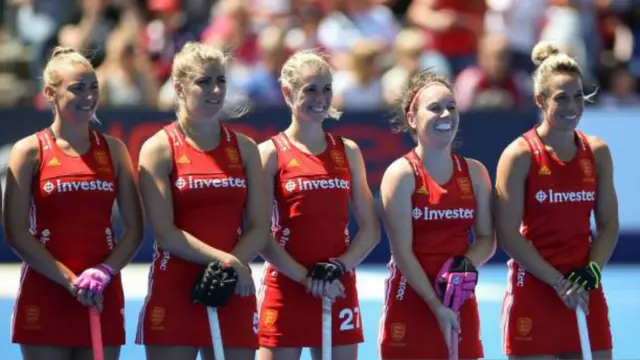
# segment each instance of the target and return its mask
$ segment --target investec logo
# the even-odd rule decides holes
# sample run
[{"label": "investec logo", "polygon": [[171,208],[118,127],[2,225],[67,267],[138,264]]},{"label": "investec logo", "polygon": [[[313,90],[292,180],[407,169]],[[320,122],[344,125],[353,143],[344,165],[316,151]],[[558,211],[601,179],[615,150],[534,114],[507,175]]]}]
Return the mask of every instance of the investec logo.
[{"label": "investec logo", "polygon": [[49,194],[55,191],[62,193],[66,192],[83,191],[90,191],[115,192],[115,184],[112,182],[99,180],[85,181],[70,181],[56,180],[54,181],[47,181],[43,186],[43,190]]},{"label": "investec logo", "polygon": [[232,177],[211,179],[198,179],[191,176],[185,177],[180,177],[176,180],[175,185],[179,190],[183,190],[185,187],[189,189],[219,188],[247,188],[246,182],[247,181],[243,178]]},{"label": "investec logo", "polygon": [[444,220],[467,219],[473,219],[475,210],[473,209],[466,209],[462,208],[454,209],[429,209],[427,206],[422,209],[415,207],[412,212],[412,215],[415,220],[421,219],[426,220]]},{"label": "investec logo", "polygon": [[302,191],[306,191],[320,189],[339,189],[350,190],[350,181],[337,178],[330,179],[314,180],[305,180],[298,178],[300,179],[290,180],[285,184],[285,189],[290,192],[297,190]]},{"label": "investec logo", "polygon": [[536,193],[535,197],[538,202],[543,203],[547,202],[552,203],[565,203],[588,202],[595,201],[595,191],[569,191],[565,192],[553,191],[553,189],[546,190],[541,190]]}]

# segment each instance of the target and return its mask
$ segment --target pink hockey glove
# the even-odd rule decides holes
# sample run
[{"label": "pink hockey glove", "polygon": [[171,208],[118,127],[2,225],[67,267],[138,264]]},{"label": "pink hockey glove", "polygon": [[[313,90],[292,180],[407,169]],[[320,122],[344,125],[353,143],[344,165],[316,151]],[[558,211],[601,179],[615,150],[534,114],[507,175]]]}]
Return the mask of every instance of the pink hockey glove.
[{"label": "pink hockey glove", "polygon": [[101,264],[97,266],[83,271],[74,284],[78,289],[82,289],[92,291],[93,293],[102,294],[104,288],[108,285],[112,278],[116,273],[115,269],[105,264]]},{"label": "pink hockey glove", "polygon": [[444,305],[452,309],[453,311],[458,312],[464,302],[468,299],[473,297],[475,292],[478,276],[477,270],[471,261],[467,258],[463,256],[460,256],[448,259],[442,267],[436,279],[435,289],[437,294],[442,300]]}]

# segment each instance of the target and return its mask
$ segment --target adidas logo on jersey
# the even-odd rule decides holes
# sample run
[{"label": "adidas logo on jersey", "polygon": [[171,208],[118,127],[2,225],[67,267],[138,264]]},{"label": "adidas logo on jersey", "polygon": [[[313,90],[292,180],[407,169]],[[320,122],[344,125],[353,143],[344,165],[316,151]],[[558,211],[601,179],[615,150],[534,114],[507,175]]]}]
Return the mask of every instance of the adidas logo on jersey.
[{"label": "adidas logo on jersey", "polygon": [[112,182],[99,180],[85,181],[71,181],[55,180],[54,182],[48,181],[43,185],[43,189],[48,195],[56,191],[60,193],[68,192],[83,191],[90,191],[115,192],[115,184]]},{"label": "adidas logo on jersey", "polygon": [[427,195],[429,195],[429,193],[425,186],[424,185],[420,187],[416,192],[416,194]]},{"label": "adidas logo on jersey", "polygon": [[176,162],[179,164],[190,164],[191,162],[189,158],[185,155],[182,155]]},{"label": "adidas logo on jersey", "polygon": [[175,185],[179,190],[188,189],[222,188],[247,188],[246,181],[244,178],[231,177],[225,178],[217,178],[213,179],[207,178],[204,179],[200,178],[195,178],[192,176],[185,177],[180,177],[176,180]]},{"label": "adidas logo on jersey", "polygon": [[548,167],[543,165],[539,170],[538,173],[540,175],[551,175],[551,172]]},{"label": "adidas logo on jersey", "polygon": [[307,191],[321,189],[337,189],[350,190],[350,181],[337,178],[332,179],[312,180],[295,179],[295,180],[288,180],[284,187],[288,192],[292,192],[296,190],[301,191]]},{"label": "adidas logo on jersey", "polygon": [[47,166],[57,166],[61,165],[61,162],[55,157],[54,156],[47,164]]},{"label": "adidas logo on jersey", "polygon": [[298,159],[293,159],[288,162],[287,167],[299,167],[300,165],[298,161],[296,160]]},{"label": "adidas logo on jersey", "polygon": [[576,191],[558,192],[551,189],[545,190],[541,190],[536,193],[535,197],[538,202],[543,203],[547,202],[550,203],[572,203],[587,202],[591,202],[596,200],[595,191]]},{"label": "adidas logo on jersey", "polygon": [[473,219],[475,211],[474,209],[466,209],[462,208],[454,209],[429,209],[427,206],[422,209],[415,207],[412,212],[412,215],[415,220],[419,220],[420,219],[429,221],[434,220],[445,220],[468,219]]}]

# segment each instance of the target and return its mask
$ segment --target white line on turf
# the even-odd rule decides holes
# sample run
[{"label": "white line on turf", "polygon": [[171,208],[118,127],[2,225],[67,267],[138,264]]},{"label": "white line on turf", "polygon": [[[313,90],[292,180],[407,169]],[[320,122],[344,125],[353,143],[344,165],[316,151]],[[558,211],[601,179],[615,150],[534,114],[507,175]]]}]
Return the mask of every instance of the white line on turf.
[{"label": "white line on turf", "polygon": [[[358,295],[361,300],[382,300],[385,292],[384,286],[387,273],[380,270],[380,266],[364,266],[357,271],[357,279]],[[135,300],[142,300],[146,295],[148,278],[149,264],[133,264],[126,267],[122,272],[123,286],[126,299]],[[20,266],[16,264],[1,264],[0,269],[0,299],[5,298],[13,299],[16,296],[19,285],[19,280]],[[490,302],[498,302],[502,301],[506,288],[504,284],[494,283],[486,283],[481,281],[476,290],[479,301]],[[262,272],[262,264],[252,265],[252,272],[257,286]]]}]

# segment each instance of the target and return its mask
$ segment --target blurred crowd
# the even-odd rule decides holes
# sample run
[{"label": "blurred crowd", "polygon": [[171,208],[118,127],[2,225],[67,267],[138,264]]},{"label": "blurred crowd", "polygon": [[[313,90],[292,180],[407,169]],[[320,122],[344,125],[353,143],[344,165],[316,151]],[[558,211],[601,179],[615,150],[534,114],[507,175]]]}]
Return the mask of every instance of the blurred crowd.
[{"label": "blurred crowd", "polygon": [[448,77],[456,88],[460,110],[532,107],[530,51],[538,40],[551,40],[579,61],[585,74],[586,92],[598,91],[593,106],[638,106],[640,101],[636,80],[640,73],[640,0],[0,0],[0,106],[47,106],[40,93],[42,70],[54,46],[61,45],[86,50],[97,70],[100,83],[102,107],[150,107],[166,110],[174,109],[175,96],[170,77],[172,57],[188,41],[200,41],[231,51],[233,56],[228,68],[228,99],[247,99],[256,105],[284,105],[278,80],[280,68],[290,53],[303,49],[317,49],[328,55],[336,68],[334,79],[334,99],[338,108],[349,110],[382,108],[394,103],[405,80],[418,71],[430,68]]}]

